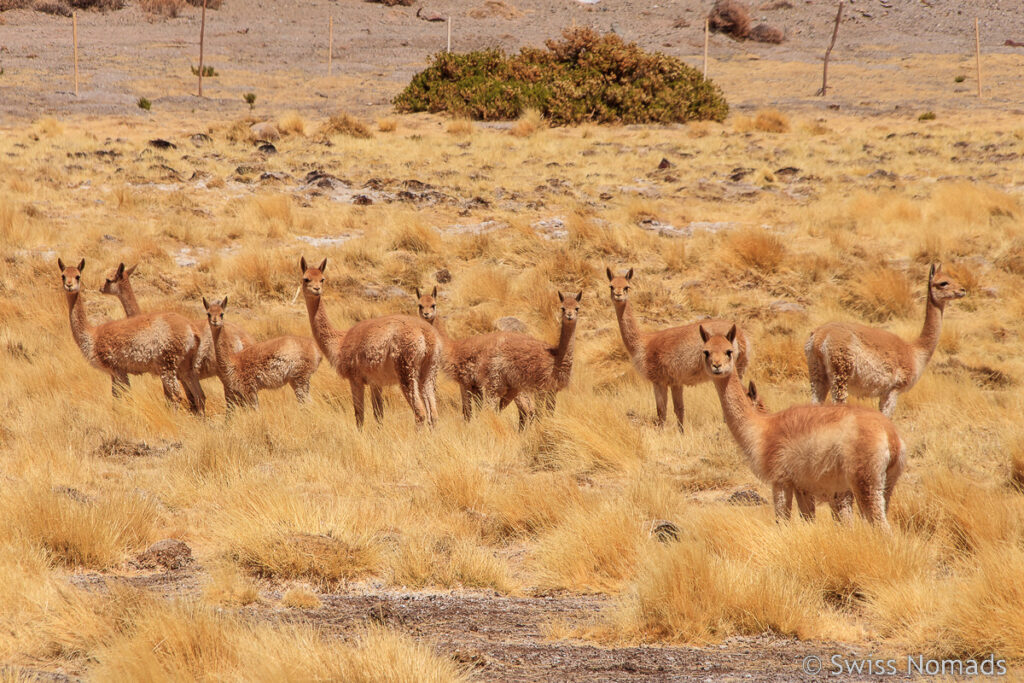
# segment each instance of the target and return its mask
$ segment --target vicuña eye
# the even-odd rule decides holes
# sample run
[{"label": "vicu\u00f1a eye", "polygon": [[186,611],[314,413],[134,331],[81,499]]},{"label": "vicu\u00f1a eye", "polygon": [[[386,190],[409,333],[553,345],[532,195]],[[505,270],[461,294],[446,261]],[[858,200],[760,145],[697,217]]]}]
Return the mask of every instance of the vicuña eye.
[{"label": "vicu\u00f1a eye", "polygon": [[709,358],[710,356],[710,352],[706,350],[703,352],[705,358]]},{"label": "vicu\u00f1a eye", "polygon": [[726,352],[726,356],[728,357],[732,357],[732,350],[727,350]]}]

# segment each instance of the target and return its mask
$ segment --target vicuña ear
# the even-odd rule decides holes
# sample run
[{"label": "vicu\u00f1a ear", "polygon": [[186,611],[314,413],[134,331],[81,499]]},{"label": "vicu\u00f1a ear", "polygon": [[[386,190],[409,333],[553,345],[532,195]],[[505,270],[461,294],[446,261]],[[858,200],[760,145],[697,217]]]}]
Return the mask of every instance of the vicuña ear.
[{"label": "vicu\u00f1a ear", "polygon": [[327,258],[324,258],[319,267],[319,269],[321,273],[325,272],[326,267],[327,263]]},{"label": "vicu\u00f1a ear", "polygon": [[125,272],[125,265],[123,262],[119,264],[116,274],[116,279],[121,279],[123,276]]},{"label": "vicu\u00f1a ear", "polygon": [[415,294],[417,299],[421,298],[421,292],[419,288],[417,286],[415,289]]},{"label": "vicu\u00f1a ear", "polygon": [[929,283],[932,281],[936,273],[940,270],[942,266],[941,262],[933,262],[930,269],[929,276]]},{"label": "vicu\u00f1a ear", "polygon": [[613,280],[613,274],[610,268],[611,267],[606,267],[606,274],[609,281]]},{"label": "vicu\u00f1a ear", "polygon": [[228,302],[228,298],[229,297],[225,296],[222,301],[220,305],[222,309],[222,311],[226,311],[227,306]]},{"label": "vicu\u00f1a ear", "polygon": [[558,292],[558,297],[560,302],[564,302],[564,297],[561,291]]},{"label": "vicu\u00f1a ear", "polygon": [[80,262],[78,266],[78,270],[81,271],[79,272],[84,271],[85,264],[85,260],[83,257]]},{"label": "vicu\u00f1a ear", "polygon": [[701,324],[699,327],[699,333],[702,340],[705,344],[710,338],[710,336],[705,328]]},{"label": "vicu\u00f1a ear", "polygon": [[206,311],[209,311],[210,306],[208,302],[205,297],[202,297],[202,302]]},{"label": "vicu\u00f1a ear", "polygon": [[431,296],[434,298],[438,297],[437,296],[437,286],[435,285],[432,289]]},{"label": "vicu\u00f1a ear", "polygon": [[737,328],[734,323],[725,336],[730,343],[734,342],[737,332]]},{"label": "vicu\u00f1a ear", "polygon": [[300,267],[302,272],[304,273],[308,269],[306,260],[303,255],[300,259]]},{"label": "vicu\u00f1a ear", "polygon": [[748,390],[747,395],[752,401],[757,402],[757,390],[755,385],[753,381],[749,381]]},{"label": "vicu\u00f1a ear", "polygon": [[135,271],[138,265],[139,264],[134,264],[134,265],[126,269],[125,274],[126,276],[130,277]]},{"label": "vicu\u00f1a ear", "polygon": [[628,271],[625,276],[626,281],[631,281],[634,271],[632,267],[631,267]]},{"label": "vicu\u00f1a ear", "polygon": [[59,269],[60,269],[62,273],[66,268],[64,263],[61,258],[58,258],[58,263]]},{"label": "vicu\u00f1a ear", "polygon": [[576,298],[575,296],[577,302],[581,302],[582,297],[583,293],[582,290],[576,294]]}]

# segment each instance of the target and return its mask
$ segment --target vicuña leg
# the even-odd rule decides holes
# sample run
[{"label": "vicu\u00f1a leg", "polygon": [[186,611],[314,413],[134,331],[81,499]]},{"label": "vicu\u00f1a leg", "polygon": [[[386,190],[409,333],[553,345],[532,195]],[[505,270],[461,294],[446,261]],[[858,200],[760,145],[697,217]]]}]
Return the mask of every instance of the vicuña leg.
[{"label": "vicu\u00f1a leg", "polygon": [[780,485],[773,485],[772,492],[773,505],[775,512],[776,520],[788,521],[790,517],[793,490],[790,488],[786,488]]},{"label": "vicu\u00f1a leg", "polygon": [[853,370],[853,364],[852,360],[844,355],[837,355],[832,361],[832,393],[833,401],[838,404],[846,404],[848,396],[848,383]]},{"label": "vicu\u00f1a leg", "polygon": [[667,415],[668,386],[664,385],[654,384],[654,391],[656,403],[657,415],[656,423],[659,427],[664,425]]},{"label": "vicu\u00f1a leg", "polygon": [[291,385],[295,393],[297,399],[300,404],[308,403],[310,392],[310,382],[308,377],[306,378],[300,378],[292,381]]},{"label": "vicu\u00f1a leg", "polygon": [[404,371],[399,368],[399,384],[403,394],[413,411],[416,424],[418,426],[422,425],[426,419],[426,409],[423,403],[418,379],[415,373],[407,369]]},{"label": "vicu\u00f1a leg", "polygon": [[805,349],[812,395],[812,403],[817,404],[824,403],[828,395],[830,384],[827,371],[823,362],[816,350],[809,341]]},{"label": "vicu\u00f1a leg", "polygon": [[365,416],[365,383],[360,380],[351,379],[350,384],[354,412],[357,428],[363,428]]},{"label": "vicu\u00f1a leg", "polygon": [[806,520],[813,520],[815,516],[816,504],[813,496],[804,491],[798,490],[794,491],[799,511],[802,518]]},{"label": "vicu\u00f1a leg", "polygon": [[833,517],[833,519],[839,522],[850,523],[852,516],[853,496],[852,492],[846,492],[841,494],[836,494],[831,498],[829,502]]},{"label": "vicu\u00f1a leg", "polygon": [[881,396],[879,402],[879,410],[887,417],[891,418],[894,413],[897,401],[897,391],[892,390]]},{"label": "vicu\u00f1a leg", "polygon": [[684,418],[685,412],[684,407],[683,390],[683,386],[671,386],[671,394],[674,412],[677,419],[679,432],[684,432]]},{"label": "vicu\u00f1a leg", "polygon": [[384,408],[382,390],[381,386],[370,384],[370,390],[371,400],[374,417],[377,423],[382,423],[384,416]]}]

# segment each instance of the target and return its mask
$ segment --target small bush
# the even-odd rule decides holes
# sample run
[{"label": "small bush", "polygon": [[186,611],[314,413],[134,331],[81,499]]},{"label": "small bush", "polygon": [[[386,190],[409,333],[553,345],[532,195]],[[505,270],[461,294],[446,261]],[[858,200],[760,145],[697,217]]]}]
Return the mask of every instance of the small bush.
[{"label": "small bush", "polygon": [[965,81],[966,77],[963,75],[957,75],[953,80],[957,83],[961,83]]},{"label": "small bush", "polygon": [[72,15],[71,7],[63,0],[37,0],[33,5],[33,10],[53,15],[68,17]]},{"label": "small bush", "polygon": [[[223,3],[223,0],[206,0],[206,5],[207,9],[217,10],[220,9]],[[204,3],[204,0],[185,0],[190,5],[198,7],[202,7]]]},{"label": "small bush", "polygon": [[140,97],[137,102],[137,106],[141,109],[148,111],[151,109],[151,104],[152,104],[150,100],[144,97]]},{"label": "small bush", "polygon": [[93,9],[102,11],[117,10],[122,9],[125,3],[124,0],[70,0],[71,7],[75,9]]},{"label": "small bush", "polygon": [[764,24],[752,26],[749,12],[746,6],[737,0],[717,0],[708,15],[709,27],[712,31],[724,33],[736,39],[775,44],[783,43],[784,38],[783,30]]},{"label": "small bush", "polygon": [[755,129],[763,132],[780,133],[784,133],[789,131],[790,127],[789,118],[777,110],[773,109],[759,111],[752,124]]},{"label": "small bush", "polygon": [[376,121],[378,130],[381,132],[394,132],[398,127],[398,121],[393,118],[381,118]]},{"label": "small bush", "polygon": [[[185,0],[140,0],[140,7],[148,13],[175,19],[185,7]],[[198,75],[198,72],[193,66],[193,73]]]},{"label": "small bush", "polygon": [[729,111],[719,88],[678,59],[658,53],[651,54],[613,34],[601,35],[588,28],[565,29],[560,40],[548,40],[545,50],[526,48],[511,57],[498,50],[477,51],[464,54],[439,53],[428,68],[418,74],[394,102],[399,112],[442,112],[479,120],[514,120],[528,109],[536,109],[552,124],[605,123],[661,123],[711,119],[722,121]]},{"label": "small bush", "polygon": [[[215,77],[219,75],[213,66],[203,66],[202,73],[203,77]],[[191,71],[194,76],[199,76],[199,68],[195,66],[190,66]],[[156,0],[159,2],[165,2],[168,0]],[[170,0],[173,3],[179,0]]]},{"label": "small bush", "polygon": [[361,121],[355,117],[345,112],[340,112],[332,116],[329,120],[323,124],[318,133],[319,139],[326,139],[335,135],[344,135],[352,137],[367,139],[372,137],[372,133],[368,127]]},{"label": "small bush", "polygon": [[243,94],[243,100],[250,106],[250,110],[254,109],[256,98],[256,94],[251,92]]},{"label": "small bush", "polygon": [[933,111],[929,111],[923,113],[919,115],[918,120],[921,121],[927,121],[936,119],[936,115]]},{"label": "small bush", "polygon": [[410,6],[414,4],[415,0],[365,0],[368,2],[377,4],[381,4],[387,6]]}]

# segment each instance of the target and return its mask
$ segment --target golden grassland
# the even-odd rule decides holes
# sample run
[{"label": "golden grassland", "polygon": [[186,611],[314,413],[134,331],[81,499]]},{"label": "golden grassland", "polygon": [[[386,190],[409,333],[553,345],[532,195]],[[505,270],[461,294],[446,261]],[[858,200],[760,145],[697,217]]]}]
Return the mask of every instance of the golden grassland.
[{"label": "golden grassland", "polygon": [[[423,644],[382,628],[355,634],[339,649],[313,627],[279,626],[243,617],[241,606],[314,607],[324,592],[371,585],[405,589],[488,589],[507,596],[559,590],[615,596],[612,610],[549,626],[551,636],[600,642],[703,643],[767,631],[808,639],[871,643],[884,650],[1024,658],[1024,434],[1020,383],[1024,378],[1024,219],[1022,167],[997,156],[1024,152],[1024,130],[1016,118],[988,111],[917,122],[916,117],[817,115],[769,111],[681,127],[546,128],[532,113],[509,129],[422,116],[382,118],[374,127],[342,114],[324,122],[282,113],[277,155],[258,155],[237,121],[196,122],[158,114],[150,120],[41,120],[0,136],[0,410],[0,604],[0,661],[87,674],[97,679],[306,679],[313,673],[352,680],[462,677],[467,674]],[[118,261],[140,264],[134,280],[142,306],[201,316],[200,297],[231,297],[229,316],[259,338],[309,331],[297,293],[299,256],[329,259],[326,304],[337,326],[389,312],[415,312],[411,291],[448,269],[440,304],[452,336],[488,331],[499,316],[517,315],[536,335],[556,339],[556,290],[584,290],[573,381],[554,413],[518,433],[512,411],[461,421],[454,384],[443,381],[437,429],[417,432],[398,392],[389,392],[386,421],[356,430],[347,386],[324,364],[313,380],[313,404],[300,408],[288,390],[264,395],[260,412],[242,411],[226,420],[219,382],[207,381],[207,419],[168,409],[155,378],[135,378],[130,396],[114,402],[107,377],[86,365],[71,337],[55,259],[85,260],[84,287],[93,319],[122,316],[118,303],[95,291]],[[619,338],[603,270],[636,267],[632,298],[647,329],[715,315],[740,320],[755,343],[751,376],[773,409],[810,400],[802,347],[809,330],[830,319],[861,320],[911,337],[922,324],[926,266],[938,258],[950,265],[970,292],[948,308],[940,347],[919,385],[900,398],[895,420],[909,447],[909,467],[893,495],[891,538],[861,523],[838,526],[824,513],[814,523],[775,524],[769,506],[731,506],[729,494],[758,485],[726,429],[711,385],[686,389],[686,433],[654,427],[652,391],[631,370]],[[169,600],[137,590],[87,591],[67,583],[71,573],[126,573],[128,557],[166,536],[189,542],[204,569],[202,592]],[[319,168],[358,187],[416,179],[457,199],[434,204],[377,201],[363,207],[299,189],[302,176]],[[662,545],[648,531],[657,518],[679,526],[679,541]],[[567,233],[553,240],[537,223],[555,218]],[[146,141],[157,136],[176,141],[178,149],[154,150]],[[188,137],[200,131],[212,141],[196,148]],[[697,228],[684,238],[664,226]],[[260,181],[262,171],[291,178]]]}]

